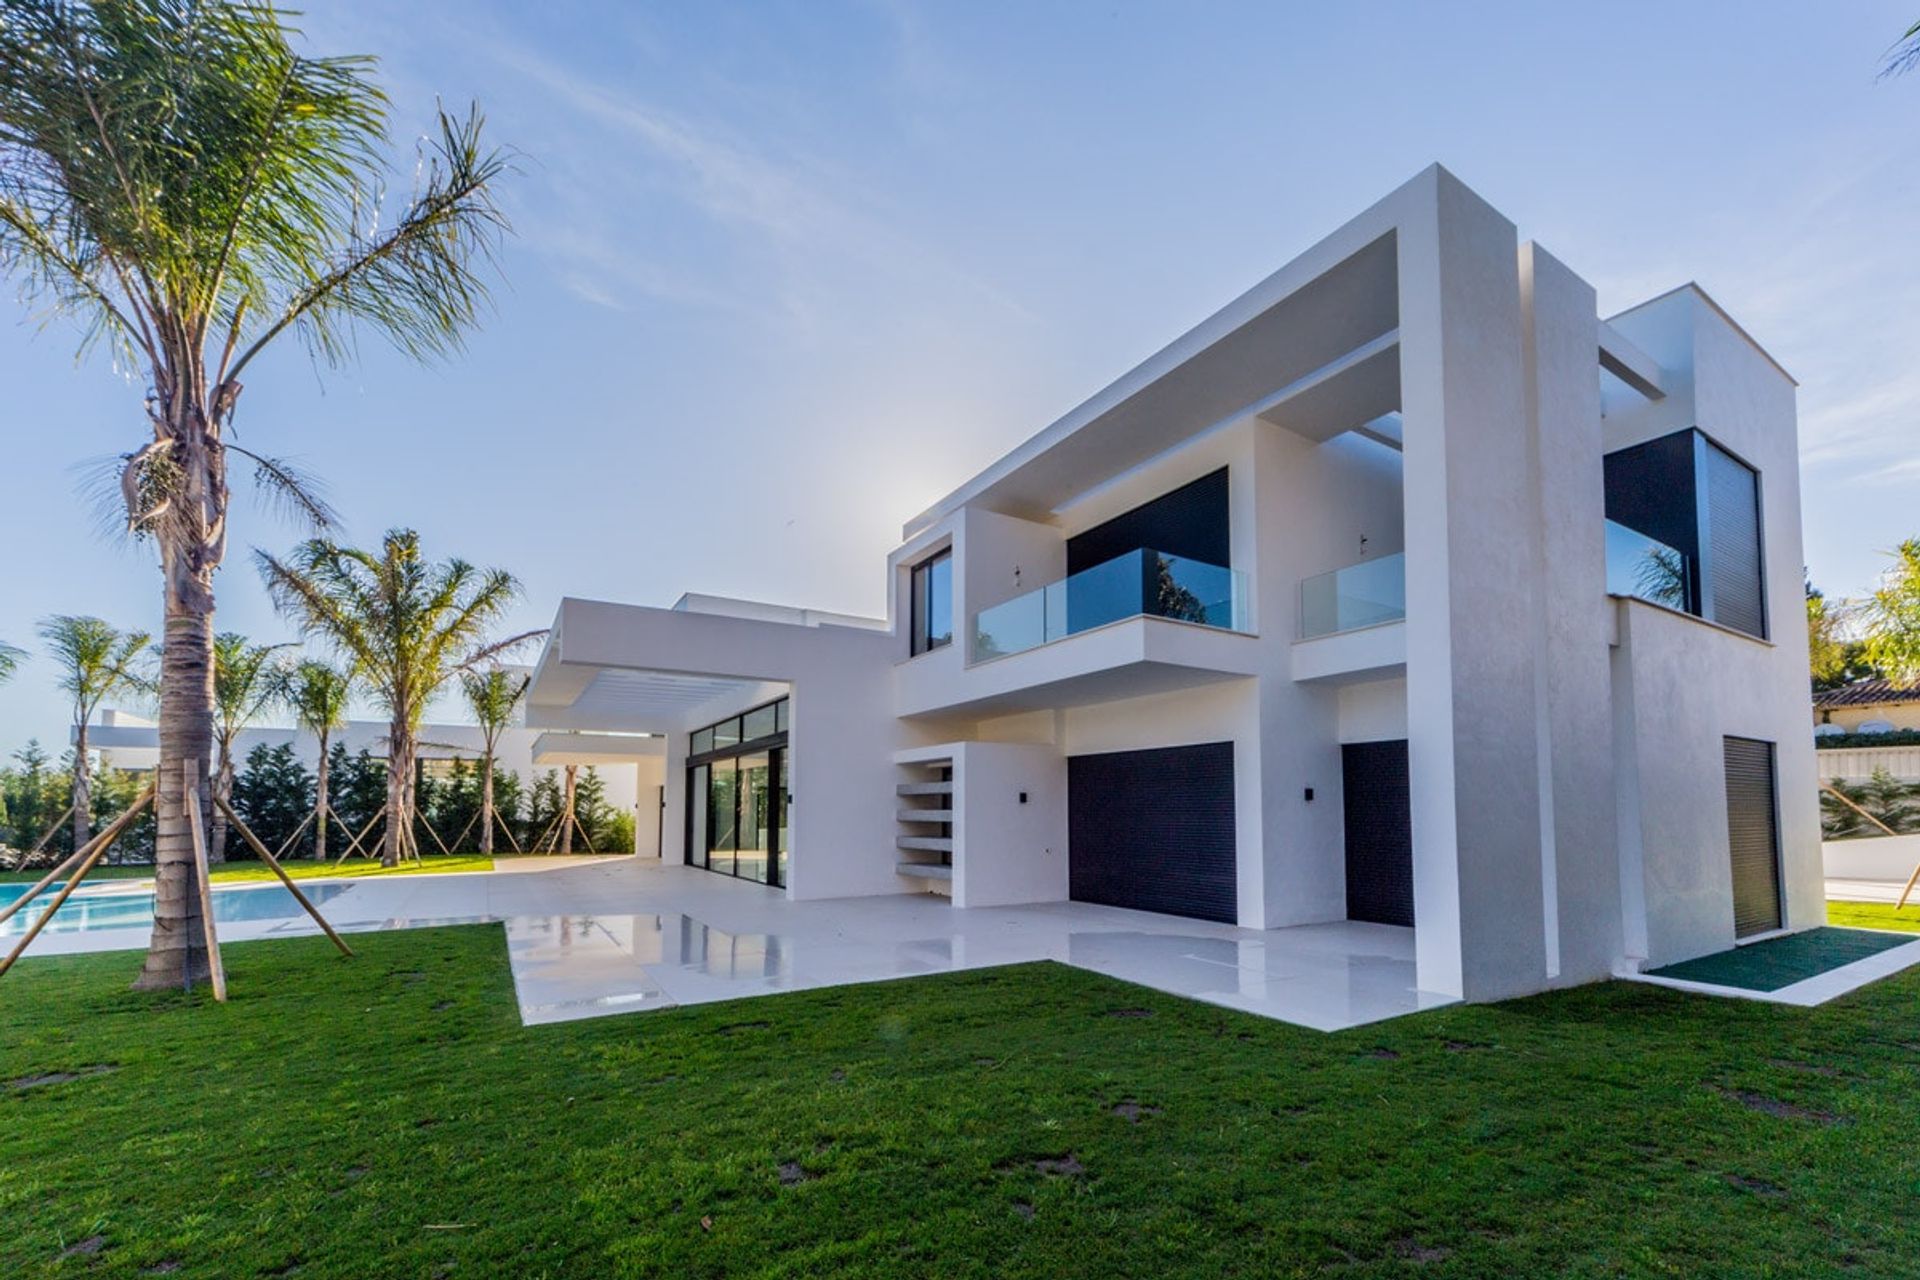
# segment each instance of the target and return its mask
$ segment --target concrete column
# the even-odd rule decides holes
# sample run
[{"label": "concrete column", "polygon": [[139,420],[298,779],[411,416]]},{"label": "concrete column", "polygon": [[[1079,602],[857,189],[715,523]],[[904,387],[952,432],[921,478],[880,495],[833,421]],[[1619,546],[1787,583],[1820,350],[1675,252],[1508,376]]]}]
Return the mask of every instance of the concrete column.
[{"label": "concrete column", "polygon": [[1541,785],[1534,728],[1538,501],[1533,482],[1516,233],[1511,223],[1437,166],[1419,179],[1430,191],[1399,227],[1400,348],[1405,447],[1404,497],[1407,550],[1408,707],[1418,982],[1424,989],[1489,1000],[1537,989],[1546,983],[1540,826]]},{"label": "concrete column", "polygon": [[1597,302],[1593,288],[1535,244],[1520,249],[1520,278],[1526,329],[1527,385],[1541,526],[1535,546],[1541,603],[1535,632],[1535,732],[1539,755],[1543,921],[1548,979],[1569,984],[1605,978],[1622,951],[1612,745],[1605,542],[1604,453],[1596,370]]}]

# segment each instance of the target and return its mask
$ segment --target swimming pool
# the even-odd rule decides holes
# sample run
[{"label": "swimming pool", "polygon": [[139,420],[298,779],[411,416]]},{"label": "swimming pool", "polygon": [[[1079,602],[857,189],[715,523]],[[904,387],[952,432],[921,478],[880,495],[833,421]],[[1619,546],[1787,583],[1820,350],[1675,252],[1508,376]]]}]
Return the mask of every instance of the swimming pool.
[{"label": "swimming pool", "polygon": [[[43,932],[83,932],[150,928],[153,917],[154,891],[144,886],[121,886],[110,882],[80,889],[64,903]],[[216,887],[212,894],[216,922],[276,920],[304,914],[296,899],[280,884]],[[32,903],[0,925],[0,937],[23,935],[59,887],[58,881]],[[318,882],[301,885],[302,892],[317,906],[354,888],[350,883]],[[0,884],[0,911],[19,899],[30,886],[25,884]]]}]

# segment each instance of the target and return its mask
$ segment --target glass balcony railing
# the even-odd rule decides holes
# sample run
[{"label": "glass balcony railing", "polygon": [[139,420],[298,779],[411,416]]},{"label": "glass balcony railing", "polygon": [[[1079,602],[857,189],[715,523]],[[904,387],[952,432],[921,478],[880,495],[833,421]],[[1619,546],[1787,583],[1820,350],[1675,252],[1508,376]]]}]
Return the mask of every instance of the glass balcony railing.
[{"label": "glass balcony railing", "polygon": [[1609,594],[1639,598],[1683,612],[1698,613],[1692,602],[1692,566],[1689,558],[1672,546],[1608,519],[1605,526],[1607,589]]},{"label": "glass balcony railing", "polygon": [[971,651],[974,662],[1020,653],[1078,633],[1136,616],[1160,617],[1233,631],[1249,631],[1245,573],[1225,567],[1141,548],[976,613],[973,621]]},{"label": "glass balcony railing", "polygon": [[1406,612],[1404,552],[1373,559],[1304,580],[1300,586],[1300,639],[1312,639],[1403,620]]}]

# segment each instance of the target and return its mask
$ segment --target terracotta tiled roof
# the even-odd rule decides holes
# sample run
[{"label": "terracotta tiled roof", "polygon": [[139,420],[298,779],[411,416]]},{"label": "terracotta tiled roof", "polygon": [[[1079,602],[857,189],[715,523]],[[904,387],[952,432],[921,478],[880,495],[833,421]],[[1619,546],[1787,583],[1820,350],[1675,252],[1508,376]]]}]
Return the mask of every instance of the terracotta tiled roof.
[{"label": "terracotta tiled roof", "polygon": [[1899,685],[1884,679],[1855,681],[1839,688],[1817,693],[1814,697],[1815,709],[1833,709],[1903,703],[1920,702],[1920,685]]}]

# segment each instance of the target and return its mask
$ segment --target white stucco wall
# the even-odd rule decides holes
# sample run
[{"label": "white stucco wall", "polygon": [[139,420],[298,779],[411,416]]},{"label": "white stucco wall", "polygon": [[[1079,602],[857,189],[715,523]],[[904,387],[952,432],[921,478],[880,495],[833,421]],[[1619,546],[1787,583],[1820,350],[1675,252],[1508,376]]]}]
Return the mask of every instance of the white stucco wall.
[{"label": "white stucco wall", "polygon": [[1735,940],[1725,783],[1724,737],[1737,736],[1775,742],[1786,928],[1808,928],[1825,921],[1816,792],[1811,775],[1811,745],[1794,750],[1805,734],[1803,716],[1780,695],[1767,697],[1768,686],[1780,689],[1778,652],[1766,644],[1639,601],[1620,601],[1619,640],[1613,675],[1623,714],[1616,721],[1616,767],[1626,777],[1620,818],[1629,852],[1622,869],[1628,903],[1628,956],[1653,967],[1732,947]]},{"label": "white stucco wall", "polygon": [[956,907],[1063,901],[1068,894],[1066,757],[1055,747],[1047,745],[963,741],[954,747],[954,861],[953,902]]},{"label": "white stucco wall", "polygon": [[1912,835],[1867,837],[1823,842],[1822,855],[1824,875],[1832,878],[1904,883],[1920,865],[1920,834]]}]

